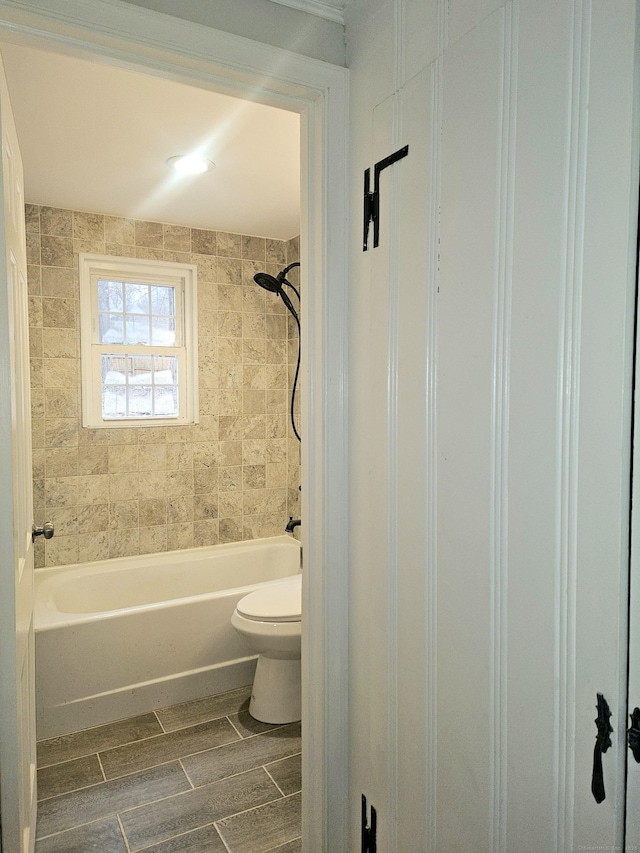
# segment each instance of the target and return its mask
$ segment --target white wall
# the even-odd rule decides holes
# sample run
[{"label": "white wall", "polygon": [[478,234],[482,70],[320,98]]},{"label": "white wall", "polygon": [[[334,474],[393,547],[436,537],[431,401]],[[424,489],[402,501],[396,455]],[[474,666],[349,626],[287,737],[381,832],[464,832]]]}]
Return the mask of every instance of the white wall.
[{"label": "white wall", "polygon": [[254,40],[338,65],[345,65],[344,27],[340,23],[323,19],[267,0],[234,0],[230,2],[204,2],[197,0],[125,0],[125,2]]}]

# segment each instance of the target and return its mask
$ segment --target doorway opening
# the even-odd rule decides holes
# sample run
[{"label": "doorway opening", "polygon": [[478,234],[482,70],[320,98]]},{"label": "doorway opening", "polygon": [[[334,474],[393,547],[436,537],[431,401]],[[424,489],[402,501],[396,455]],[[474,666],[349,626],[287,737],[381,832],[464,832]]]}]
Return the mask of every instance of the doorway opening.
[{"label": "doorway opening", "polygon": [[[69,26],[44,15],[35,25],[31,16],[28,27],[30,43],[126,66],[296,110],[303,118],[303,170],[307,178],[303,191],[301,262],[308,275],[309,305],[303,309],[303,322],[309,330],[309,341],[303,356],[303,368],[310,379],[302,408],[309,439],[302,463],[308,493],[305,497],[306,643],[304,690],[306,706],[315,709],[306,730],[307,764],[314,767],[313,775],[306,771],[310,781],[304,820],[304,836],[315,849],[343,847],[342,841],[327,842],[344,834],[346,775],[344,768],[346,695],[344,675],[340,672],[327,677],[327,651],[341,645],[346,652],[346,481],[345,376],[346,340],[344,329],[346,291],[337,286],[345,281],[346,259],[346,179],[346,74],[343,68],[319,67],[316,62],[261,46],[194,26],[201,41],[195,49],[189,32],[168,32],[165,21],[151,17],[143,25],[140,16],[118,9],[108,22],[96,20],[89,3],[86,21]],[[329,802],[327,769],[332,766],[331,788],[336,797]],[[10,32],[0,34],[16,39],[15,21]],[[203,57],[202,39],[212,41]],[[102,37],[106,26],[111,40]],[[216,55],[216,64],[206,59]],[[329,300],[329,290],[338,296]]]}]

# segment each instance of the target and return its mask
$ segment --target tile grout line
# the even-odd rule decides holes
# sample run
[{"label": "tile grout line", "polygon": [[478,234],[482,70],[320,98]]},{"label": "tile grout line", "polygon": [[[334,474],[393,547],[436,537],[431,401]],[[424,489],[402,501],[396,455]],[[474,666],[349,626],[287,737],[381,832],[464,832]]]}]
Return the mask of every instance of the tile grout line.
[{"label": "tile grout line", "polygon": [[127,853],[131,853],[131,850],[128,838],[124,829],[124,827],[119,813],[117,813],[116,816],[127,852]]},{"label": "tile grout line", "polygon": [[212,823],[223,845],[225,850],[229,853],[233,853],[233,852],[227,843],[220,830],[218,826],[218,820],[217,822]]},{"label": "tile grout line", "polygon": [[237,733],[240,738],[244,740],[245,739],[241,732],[240,731],[234,724],[232,720],[230,718],[227,714],[226,718],[231,725]]},{"label": "tile grout line", "polygon": [[187,780],[191,786],[192,790],[195,790],[196,788],[188,773],[186,768],[182,762],[182,758],[181,757],[178,761],[187,779]]},{"label": "tile grout line", "polygon": [[108,781],[107,780],[106,775],[102,762],[101,757],[99,752],[97,752],[96,755],[99,765],[103,778],[104,782]]},{"label": "tile grout line", "polygon": [[156,710],[152,712],[158,723],[159,724],[163,734],[166,734],[167,732]]},{"label": "tile grout line", "polygon": [[[262,853],[273,853],[273,851],[276,851],[280,849],[285,845],[281,844],[277,846],[270,848],[266,851],[262,851]],[[301,840],[302,836],[296,836],[296,837],[283,843],[287,845],[293,843],[294,841]]]},{"label": "tile grout line", "polygon": [[262,765],[262,769],[264,769],[267,774],[272,781],[275,785],[282,795],[282,798],[286,796],[282,789],[267,768],[267,765]]}]

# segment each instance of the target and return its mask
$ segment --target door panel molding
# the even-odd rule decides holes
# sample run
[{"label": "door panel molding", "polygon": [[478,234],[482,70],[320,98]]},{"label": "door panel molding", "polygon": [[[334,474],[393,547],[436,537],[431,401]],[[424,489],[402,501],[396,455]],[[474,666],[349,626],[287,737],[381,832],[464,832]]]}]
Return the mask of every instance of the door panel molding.
[{"label": "door panel molding", "polygon": [[567,145],[565,207],[564,268],[563,272],[557,400],[557,448],[559,464],[557,483],[558,553],[556,576],[555,648],[557,681],[555,716],[555,749],[557,814],[556,825],[556,848],[558,852],[572,850],[574,841],[576,665],[576,620],[579,407],[583,268],[586,205],[587,144],[587,109],[589,93],[589,63],[591,24],[591,0],[578,0],[573,4],[570,66],[569,119]]},{"label": "door panel molding", "polygon": [[426,442],[425,467],[426,489],[425,535],[426,541],[425,564],[425,611],[427,648],[425,666],[427,699],[426,708],[426,750],[431,759],[426,762],[425,794],[427,801],[425,816],[425,850],[436,850],[437,830],[437,711],[438,679],[437,667],[438,651],[437,565],[438,547],[438,431],[437,408],[438,340],[438,296],[440,280],[440,266],[439,261],[442,158],[443,86],[443,54],[446,43],[446,22],[448,14],[448,1],[438,0],[438,34],[439,46],[438,57],[431,65],[430,107],[431,117],[429,180],[431,191],[427,217],[428,239],[425,334],[426,342]]},{"label": "door panel molding", "polygon": [[491,589],[490,612],[491,655],[490,664],[490,708],[489,781],[491,792],[491,820],[489,834],[491,849],[497,853],[507,853],[507,840],[508,772],[507,768],[508,698],[508,607],[507,588],[509,564],[508,543],[508,506],[511,308],[513,277],[513,246],[515,195],[516,118],[518,69],[519,5],[517,1],[507,3],[502,11],[501,80],[501,101],[498,119],[499,167],[497,185],[496,231],[498,236],[493,325],[493,350],[491,478],[489,499],[491,512],[490,527],[489,581]]}]

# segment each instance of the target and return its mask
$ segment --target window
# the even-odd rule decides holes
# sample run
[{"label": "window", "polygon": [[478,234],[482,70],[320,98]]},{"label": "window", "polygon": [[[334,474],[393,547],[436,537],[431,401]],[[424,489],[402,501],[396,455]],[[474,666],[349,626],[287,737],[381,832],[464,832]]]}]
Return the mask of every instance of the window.
[{"label": "window", "polygon": [[82,254],[79,259],[81,330],[81,361],[83,404],[83,426],[92,428],[143,425],[151,426],[194,423],[198,421],[197,375],[196,267],[182,264]]}]

